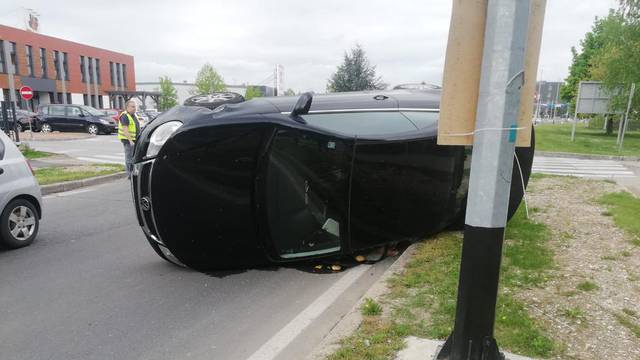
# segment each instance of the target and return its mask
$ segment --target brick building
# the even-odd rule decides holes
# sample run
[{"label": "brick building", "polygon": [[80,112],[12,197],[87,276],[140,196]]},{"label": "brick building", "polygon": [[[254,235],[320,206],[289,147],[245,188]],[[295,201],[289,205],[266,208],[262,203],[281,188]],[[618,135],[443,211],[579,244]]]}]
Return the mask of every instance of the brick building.
[{"label": "brick building", "polygon": [[[97,108],[122,107],[122,99],[119,99],[120,104],[109,104],[108,91],[122,90],[135,91],[135,73],[133,56],[98,48],[11,27],[0,25],[0,100],[11,100],[9,86],[11,73],[13,73],[17,103],[20,108],[37,108],[38,104],[53,103],[68,103],[89,105]],[[28,104],[22,100],[17,92],[20,86],[31,86],[34,91],[34,97]]]}]

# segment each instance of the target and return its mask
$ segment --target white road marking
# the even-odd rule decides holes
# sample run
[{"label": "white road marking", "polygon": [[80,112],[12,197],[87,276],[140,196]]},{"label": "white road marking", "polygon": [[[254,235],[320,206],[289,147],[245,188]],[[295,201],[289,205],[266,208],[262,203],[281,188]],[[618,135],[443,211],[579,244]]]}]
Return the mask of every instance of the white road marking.
[{"label": "white road marking", "polygon": [[110,155],[94,155],[95,157],[111,159],[120,160],[124,161],[124,155],[120,156]]},{"label": "white road marking", "polygon": [[371,265],[360,265],[345,273],[341,278],[290,322],[265,343],[246,360],[272,360],[296,338],[306,328],[310,325],[327,309],[335,302],[337,298],[370,269]]},{"label": "white road marking", "polygon": [[596,160],[568,158],[544,157],[535,157],[532,170],[534,172],[559,175],[583,177],[604,178],[624,178],[635,177],[635,174],[622,164],[613,160]]},{"label": "white road marking", "polygon": [[88,189],[83,189],[75,190],[64,192],[57,193],[44,196],[43,199],[47,199],[57,197],[65,197],[75,195],[77,194],[91,192],[96,190],[93,188],[86,188]]},{"label": "white road marking", "polygon": [[88,157],[77,157],[78,160],[87,161],[87,162],[96,163],[103,163],[120,164],[124,164],[124,159],[120,160],[121,161],[112,160],[108,160],[100,158]]}]

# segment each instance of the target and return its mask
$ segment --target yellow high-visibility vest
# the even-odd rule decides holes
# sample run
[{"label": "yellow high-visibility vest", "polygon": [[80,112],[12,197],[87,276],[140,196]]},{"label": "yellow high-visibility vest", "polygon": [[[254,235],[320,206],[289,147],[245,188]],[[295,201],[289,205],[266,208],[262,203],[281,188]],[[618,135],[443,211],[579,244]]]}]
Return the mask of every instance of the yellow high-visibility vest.
[{"label": "yellow high-visibility vest", "polygon": [[[118,139],[121,140],[126,140],[128,139],[124,134],[123,126],[119,119],[123,116],[122,115],[126,114],[129,120],[128,129],[130,135],[133,139],[134,142],[136,139],[136,128],[134,120],[132,116],[127,111],[123,111],[120,115],[118,119]],[[137,118],[135,119],[138,120],[137,115],[135,114],[133,115]]]}]

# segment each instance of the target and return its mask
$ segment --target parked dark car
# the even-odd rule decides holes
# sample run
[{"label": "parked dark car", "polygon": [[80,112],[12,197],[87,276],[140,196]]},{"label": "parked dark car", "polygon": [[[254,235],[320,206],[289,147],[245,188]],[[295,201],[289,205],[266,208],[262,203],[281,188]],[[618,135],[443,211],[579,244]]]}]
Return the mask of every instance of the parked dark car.
[{"label": "parked dark car", "polygon": [[[138,220],[153,249],[165,260],[202,270],[236,268],[353,253],[402,240],[418,240],[449,227],[463,225],[471,155],[471,147],[436,145],[440,91],[397,90],[388,92],[338,94],[315,96],[258,98],[239,104],[227,104],[212,110],[200,107],[178,106],[164,113],[143,130],[135,150],[132,189]],[[510,204],[510,216],[514,213],[524,194],[520,174],[514,164]],[[528,181],[533,159],[533,148],[517,148],[525,185]]]},{"label": "parked dark car", "polygon": [[86,132],[96,135],[101,133],[106,134],[110,134],[117,131],[117,124],[115,120],[101,111],[89,106],[81,105],[47,104],[38,106],[38,114],[41,118],[41,124],[40,128],[42,132],[61,131],[77,131]]},{"label": "parked dark car", "polygon": [[[38,114],[25,110],[19,109],[15,109],[17,121],[16,126],[17,131],[21,132],[27,130],[31,129],[35,132],[40,131],[40,122]],[[13,115],[12,111],[7,111],[7,119],[11,124],[13,121]]]}]

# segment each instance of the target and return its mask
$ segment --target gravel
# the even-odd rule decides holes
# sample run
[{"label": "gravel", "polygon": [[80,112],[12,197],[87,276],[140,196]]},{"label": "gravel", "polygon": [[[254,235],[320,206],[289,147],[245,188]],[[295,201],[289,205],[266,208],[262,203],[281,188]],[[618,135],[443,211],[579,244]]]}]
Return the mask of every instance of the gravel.
[{"label": "gravel", "polygon": [[[546,325],[549,335],[563,348],[554,359],[579,359],[583,360],[620,359],[640,359],[640,339],[616,319],[616,314],[624,314],[623,309],[640,314],[640,249],[629,242],[629,236],[616,227],[611,216],[606,216],[606,208],[596,202],[597,198],[606,193],[622,190],[618,185],[608,182],[570,178],[550,177],[536,180],[529,185],[529,207],[542,209],[530,215],[537,221],[546,223],[552,233],[549,245],[555,253],[556,268],[551,271],[551,280],[542,288],[532,288],[517,295],[524,301],[531,315]],[[578,290],[577,285],[586,281],[595,283],[598,287],[589,291]],[[640,325],[640,315],[628,316],[635,323]]]}]

